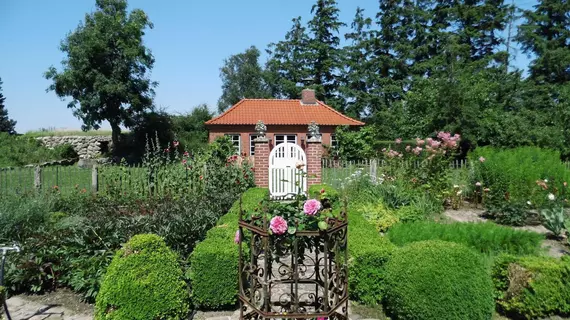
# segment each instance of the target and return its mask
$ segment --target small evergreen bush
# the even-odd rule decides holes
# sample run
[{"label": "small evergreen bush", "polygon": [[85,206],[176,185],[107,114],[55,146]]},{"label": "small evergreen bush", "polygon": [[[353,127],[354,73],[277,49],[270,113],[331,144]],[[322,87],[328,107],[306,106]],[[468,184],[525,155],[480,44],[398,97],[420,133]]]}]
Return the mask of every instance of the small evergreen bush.
[{"label": "small evergreen bush", "polygon": [[142,320],[155,319],[182,319],[186,317],[189,311],[188,301],[189,297],[187,287],[183,279],[183,273],[178,263],[178,256],[168,248],[161,237],[151,234],[141,234],[133,237],[116,254],[108,268],[104,277],[99,294],[96,299],[95,316],[96,320],[111,319],[138,319]]},{"label": "small evergreen bush", "polygon": [[385,290],[384,281],[385,273],[384,266],[389,259],[395,247],[384,237],[380,236],[375,227],[363,217],[361,213],[353,211],[349,211],[348,216],[349,221],[348,228],[348,246],[350,259],[349,260],[349,293],[352,300],[369,305],[375,305],[380,303],[383,299]]},{"label": "small evergreen bush", "polygon": [[459,223],[444,224],[428,221],[421,221],[412,223],[398,224],[389,230],[388,234],[389,240],[400,247],[409,243],[427,240],[442,240],[462,244],[475,249],[483,253],[492,254],[500,253],[523,254],[536,254],[539,250],[544,236],[534,232],[513,229],[508,227],[500,226],[490,222],[484,223]]},{"label": "small evergreen bush", "polygon": [[432,320],[468,320],[491,319],[494,307],[492,282],[486,267],[478,253],[462,245],[441,241],[425,241],[411,244],[395,251],[386,265],[385,283],[386,289],[386,297],[385,301],[387,309],[396,319]]},{"label": "small evergreen bush", "polygon": [[496,291],[497,301],[499,311],[515,318],[535,319],[555,315],[570,317],[570,257],[564,257],[560,259],[545,257],[517,257],[509,255],[502,255],[497,258],[493,267],[492,275]]}]

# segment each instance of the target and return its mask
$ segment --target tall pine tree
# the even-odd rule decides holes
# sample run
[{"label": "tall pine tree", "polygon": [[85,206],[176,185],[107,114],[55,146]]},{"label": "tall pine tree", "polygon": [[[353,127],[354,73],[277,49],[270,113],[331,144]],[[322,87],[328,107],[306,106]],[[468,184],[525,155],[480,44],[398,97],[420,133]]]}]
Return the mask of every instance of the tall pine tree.
[{"label": "tall pine tree", "polygon": [[15,129],[16,121],[13,120],[8,117],[8,112],[6,109],[4,102],[5,102],[5,97],[3,96],[2,89],[2,85],[3,83],[0,77],[0,132],[6,132],[9,134],[14,134],[16,133]]},{"label": "tall pine tree", "polygon": [[516,39],[521,43],[524,52],[528,54],[533,54],[535,57],[530,64],[530,78],[540,84],[564,84],[570,81],[570,1],[566,0],[541,0],[534,8],[534,10],[527,10],[523,11],[524,22],[519,27],[519,32]]}]

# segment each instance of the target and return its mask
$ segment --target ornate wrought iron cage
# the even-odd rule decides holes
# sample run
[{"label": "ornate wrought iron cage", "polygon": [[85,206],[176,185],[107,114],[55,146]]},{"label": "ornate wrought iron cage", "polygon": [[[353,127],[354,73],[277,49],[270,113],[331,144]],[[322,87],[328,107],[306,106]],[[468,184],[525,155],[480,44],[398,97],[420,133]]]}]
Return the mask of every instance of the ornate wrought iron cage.
[{"label": "ornate wrought iron cage", "polygon": [[266,319],[277,318],[308,319],[325,317],[331,319],[348,319],[348,289],[347,222],[346,209],[339,220],[329,221],[329,228],[325,231],[298,231],[293,235],[288,235],[286,241],[269,234],[267,217],[263,217],[263,223],[257,225],[243,219],[245,214],[240,209],[239,231],[242,238],[239,245],[239,285],[240,319]]}]

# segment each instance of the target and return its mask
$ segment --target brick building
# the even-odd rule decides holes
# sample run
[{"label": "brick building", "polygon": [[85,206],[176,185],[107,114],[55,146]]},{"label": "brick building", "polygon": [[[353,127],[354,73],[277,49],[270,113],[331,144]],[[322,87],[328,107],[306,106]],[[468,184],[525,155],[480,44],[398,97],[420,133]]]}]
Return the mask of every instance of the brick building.
[{"label": "brick building", "polygon": [[306,89],[302,91],[302,99],[287,100],[279,99],[244,99],[220,115],[210,120],[205,123],[209,131],[209,141],[211,142],[217,137],[226,135],[231,138],[239,154],[246,156],[253,156],[255,151],[253,140],[257,138],[255,126],[260,119],[267,127],[267,136],[270,151],[276,145],[283,142],[294,142],[306,150],[307,146],[307,126],[313,120],[319,125],[323,144],[331,146],[335,145],[334,132],[339,125],[362,126],[364,123],[344,115],[316,99],[314,90]]}]

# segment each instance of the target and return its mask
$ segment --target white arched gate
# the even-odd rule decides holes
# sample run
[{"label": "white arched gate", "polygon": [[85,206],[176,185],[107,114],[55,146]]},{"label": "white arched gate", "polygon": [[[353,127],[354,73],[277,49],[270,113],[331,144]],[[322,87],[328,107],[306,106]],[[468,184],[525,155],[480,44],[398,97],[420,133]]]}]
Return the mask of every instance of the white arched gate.
[{"label": "white arched gate", "polygon": [[[282,143],[273,148],[270,154],[269,161],[269,190],[272,197],[283,197],[292,196],[300,191],[305,195],[307,190],[306,167],[306,157],[305,153],[299,145],[291,143]],[[304,164],[300,170],[296,168],[296,164],[300,162]]]}]

